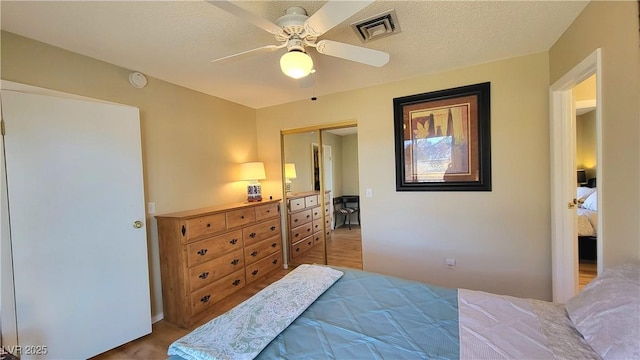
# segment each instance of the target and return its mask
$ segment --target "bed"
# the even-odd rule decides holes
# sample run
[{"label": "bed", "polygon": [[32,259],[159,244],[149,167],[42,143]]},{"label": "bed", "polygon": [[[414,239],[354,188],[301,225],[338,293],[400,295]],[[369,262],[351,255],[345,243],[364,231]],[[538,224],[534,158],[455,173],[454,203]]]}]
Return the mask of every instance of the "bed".
[{"label": "bed", "polygon": [[314,265],[301,265],[286,276],[230,311],[210,321],[172,344],[167,351],[171,359],[442,359],[636,359],[640,357],[640,264],[627,264],[606,270],[580,293],[565,305],[536,300],[518,298],[462,289],[448,289],[363,271]]},{"label": "bed", "polygon": [[597,189],[589,187],[577,187],[577,200],[578,204],[577,211],[578,234],[579,248],[579,258],[582,260],[590,260],[595,261],[597,258],[597,234],[598,224],[597,201]]}]

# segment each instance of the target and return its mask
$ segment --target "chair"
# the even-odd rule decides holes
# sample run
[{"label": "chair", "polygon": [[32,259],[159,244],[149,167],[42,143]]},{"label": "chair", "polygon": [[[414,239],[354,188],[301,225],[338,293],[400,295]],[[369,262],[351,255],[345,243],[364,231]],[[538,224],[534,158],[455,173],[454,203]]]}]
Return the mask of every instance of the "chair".
[{"label": "chair", "polygon": [[[336,216],[340,215],[344,216],[344,224],[348,225],[350,231],[351,229],[351,215],[355,213],[358,217],[358,224],[360,224],[359,200],[359,196],[342,196],[340,197],[334,198],[333,205],[334,203],[334,212]],[[334,222],[334,230],[336,227],[337,222]]]}]

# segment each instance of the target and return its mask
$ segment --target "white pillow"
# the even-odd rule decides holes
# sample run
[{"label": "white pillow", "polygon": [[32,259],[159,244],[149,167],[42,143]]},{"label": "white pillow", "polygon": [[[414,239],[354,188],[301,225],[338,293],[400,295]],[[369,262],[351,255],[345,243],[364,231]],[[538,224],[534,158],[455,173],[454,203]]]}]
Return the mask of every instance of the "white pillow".
[{"label": "white pillow", "polygon": [[586,198],[582,204],[582,207],[589,210],[596,211],[597,211],[597,191],[594,191],[593,193]]},{"label": "white pillow", "polygon": [[626,264],[607,269],[599,276],[586,286],[583,291],[569,300],[566,305],[567,312],[574,326],[581,334],[587,343],[605,360],[614,359],[640,359],[640,264]]},{"label": "white pillow", "polygon": [[596,188],[582,187],[578,187],[577,190],[577,197],[576,197],[579,201],[580,199],[584,200],[585,199],[594,192],[596,191]]}]

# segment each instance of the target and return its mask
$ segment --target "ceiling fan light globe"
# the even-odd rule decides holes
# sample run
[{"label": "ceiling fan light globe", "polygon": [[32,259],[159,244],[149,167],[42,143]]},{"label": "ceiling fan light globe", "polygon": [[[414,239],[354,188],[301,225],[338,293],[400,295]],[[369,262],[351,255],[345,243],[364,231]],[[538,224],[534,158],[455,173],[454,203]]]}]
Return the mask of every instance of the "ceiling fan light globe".
[{"label": "ceiling fan light globe", "polygon": [[299,79],[309,75],[313,68],[313,62],[310,56],[304,52],[298,51],[291,51],[286,53],[281,57],[280,62],[281,69],[284,74],[295,79]]}]

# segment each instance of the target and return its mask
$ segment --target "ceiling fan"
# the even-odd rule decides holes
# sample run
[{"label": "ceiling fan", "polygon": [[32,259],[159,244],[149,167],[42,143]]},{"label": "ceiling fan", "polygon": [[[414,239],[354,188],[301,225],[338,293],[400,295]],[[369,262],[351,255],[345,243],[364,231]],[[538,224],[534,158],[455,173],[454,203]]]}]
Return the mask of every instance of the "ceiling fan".
[{"label": "ceiling fan", "polygon": [[268,45],[212,60],[214,62],[274,51],[284,48],[288,50],[280,59],[281,70],[288,76],[297,79],[305,77],[313,71],[313,62],[307,51],[308,47],[315,48],[318,53],[336,57],[378,67],[385,65],[389,60],[389,54],[384,52],[344,43],[330,40],[316,40],[322,35],[373,2],[373,0],[357,1],[329,1],[313,14],[309,16],[304,8],[296,6],[289,7],[283,16],[277,19],[275,23],[261,17],[227,0],[209,1],[208,2],[274,35],[280,45]]}]

